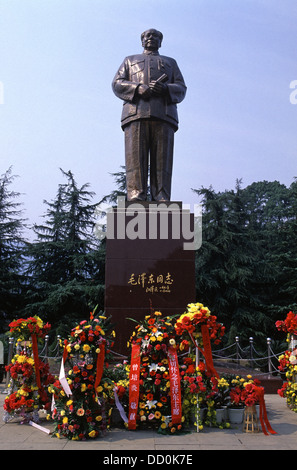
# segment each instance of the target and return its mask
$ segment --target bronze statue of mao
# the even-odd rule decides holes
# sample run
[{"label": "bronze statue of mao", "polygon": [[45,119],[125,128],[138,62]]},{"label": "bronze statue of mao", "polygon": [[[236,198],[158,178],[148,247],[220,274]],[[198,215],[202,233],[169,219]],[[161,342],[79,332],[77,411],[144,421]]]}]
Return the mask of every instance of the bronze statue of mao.
[{"label": "bronze statue of mao", "polygon": [[162,33],[154,29],[150,29],[142,33],[141,38],[143,49],[143,53],[126,57],[117,72],[112,83],[112,87],[116,96],[123,100],[123,107],[121,119],[121,125],[125,135],[125,156],[127,195],[129,201],[143,201],[147,199],[148,187],[148,170],[150,175],[150,193],[152,201],[170,201],[173,159],[174,134],[178,128],[177,104],[184,99],[186,92],[186,87],[183,77],[175,59],[158,54],[163,38]]}]

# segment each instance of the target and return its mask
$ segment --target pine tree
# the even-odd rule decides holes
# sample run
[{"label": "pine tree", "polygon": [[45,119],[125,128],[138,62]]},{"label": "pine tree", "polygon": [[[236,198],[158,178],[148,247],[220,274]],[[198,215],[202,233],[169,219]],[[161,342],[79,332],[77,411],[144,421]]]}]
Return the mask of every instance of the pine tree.
[{"label": "pine tree", "polygon": [[22,274],[23,253],[24,249],[25,241],[23,237],[23,231],[25,227],[25,220],[21,218],[22,212],[20,208],[21,203],[15,201],[20,195],[20,193],[10,190],[9,187],[13,182],[15,178],[12,174],[11,166],[1,177],[0,182],[0,300],[0,313],[1,323],[0,332],[6,331],[7,325],[13,316],[17,316],[18,312],[22,306],[22,292],[24,280]]},{"label": "pine tree", "polygon": [[[251,300],[248,287],[253,274],[253,268],[250,256],[252,245],[246,227],[246,217],[241,196],[241,182],[237,181],[235,192],[234,190],[216,194],[212,188],[195,191],[203,198],[204,211],[203,216],[203,242],[202,247],[197,254],[196,274],[197,280],[197,297],[201,302],[211,306],[210,308],[217,314],[226,327],[226,331],[234,333],[234,326],[238,327],[238,323],[244,314],[251,316]],[[234,338],[229,338],[232,343]],[[248,335],[248,327],[245,331]]]},{"label": "pine tree", "polygon": [[292,202],[289,189],[285,186],[276,181],[272,182],[262,181],[248,186],[244,192],[246,212],[249,220],[249,231],[256,248],[254,259],[254,273],[250,289],[251,293],[258,298],[257,313],[264,321],[259,323],[259,327],[264,335],[274,337],[276,333],[275,322],[283,309],[287,309],[293,300],[292,296],[284,294],[284,286],[292,283],[292,276],[289,272],[289,267],[296,257],[293,253],[296,242],[296,235],[291,236],[288,229],[291,222]]},{"label": "pine tree", "polygon": [[94,228],[96,224],[96,204],[90,203],[95,194],[89,190],[89,185],[78,186],[71,171],[66,172],[61,169],[63,176],[67,177],[67,183],[59,185],[55,200],[51,202],[44,201],[48,207],[43,225],[34,225],[34,231],[38,239],[30,245],[28,253],[30,258],[27,268],[27,272],[31,280],[31,288],[28,292],[28,303],[26,308],[27,312],[42,314],[43,318],[55,324],[59,322],[65,322],[67,317],[74,321],[82,318],[97,305],[103,309],[104,287],[104,255],[99,241],[94,234]]},{"label": "pine tree", "polygon": [[296,309],[297,305],[297,273],[296,225],[297,191],[296,181],[289,189],[277,181],[269,182],[265,181],[254,183],[242,190],[240,181],[237,182],[235,191],[215,192],[212,188],[195,190],[203,199],[203,244],[197,255],[197,295],[200,301],[207,304],[217,313],[224,323],[229,334],[229,341],[233,342],[236,334],[248,342],[249,336],[253,336],[256,341],[265,343],[267,337],[276,337],[275,321],[285,312]]}]

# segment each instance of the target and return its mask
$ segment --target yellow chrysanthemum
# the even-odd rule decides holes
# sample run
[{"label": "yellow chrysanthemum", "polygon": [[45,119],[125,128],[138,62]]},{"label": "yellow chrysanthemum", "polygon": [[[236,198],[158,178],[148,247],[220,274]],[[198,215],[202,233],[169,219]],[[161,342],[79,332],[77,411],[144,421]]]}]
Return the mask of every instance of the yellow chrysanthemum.
[{"label": "yellow chrysanthemum", "polygon": [[17,360],[18,363],[25,363],[26,361],[26,356],[20,355],[19,355],[16,360]]}]

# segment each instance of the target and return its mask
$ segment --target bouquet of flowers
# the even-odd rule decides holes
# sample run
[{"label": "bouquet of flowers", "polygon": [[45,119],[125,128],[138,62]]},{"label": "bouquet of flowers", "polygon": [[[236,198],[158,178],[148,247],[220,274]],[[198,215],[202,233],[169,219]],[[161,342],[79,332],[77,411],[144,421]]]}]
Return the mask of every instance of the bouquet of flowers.
[{"label": "bouquet of flowers", "polygon": [[10,332],[14,337],[20,341],[29,341],[32,335],[36,335],[36,337],[40,338],[44,338],[48,333],[51,327],[49,323],[44,324],[44,322],[37,316],[33,316],[35,317],[30,317],[26,319],[21,318],[13,321],[9,324]]},{"label": "bouquet of flowers", "polygon": [[254,383],[247,383],[245,386],[242,396],[245,406],[253,406],[259,403],[259,398],[257,390],[258,388],[256,384]]},{"label": "bouquet of flowers", "polygon": [[297,314],[296,314],[291,311],[287,314],[287,315],[284,321],[280,320],[275,323],[276,327],[278,331],[282,331],[290,334],[297,335]]},{"label": "bouquet of flowers", "polygon": [[215,378],[216,382],[216,386],[214,386],[215,391],[214,400],[214,405],[216,409],[229,405],[230,399],[230,394],[229,396],[230,389],[230,385],[228,381],[225,377],[220,377],[219,379]]},{"label": "bouquet of flowers", "polygon": [[230,407],[234,408],[235,407],[243,408],[245,406],[252,406],[258,403],[259,399],[257,393],[257,389],[261,382],[257,379],[253,379],[251,375],[247,375],[246,378],[240,376],[236,376],[236,378],[231,381],[232,385],[230,391]]},{"label": "bouquet of flowers", "polygon": [[47,392],[47,386],[54,381],[54,377],[49,372],[49,365],[40,361],[38,365],[41,384],[39,388],[36,383],[34,360],[30,354],[29,348],[14,356],[10,364],[6,367],[6,371],[10,373],[11,380],[9,385],[12,391],[6,398],[4,404],[4,408],[5,412],[4,421],[8,421],[16,416],[23,416],[23,422],[27,422],[31,419],[38,423],[39,419],[38,411],[41,409],[48,410],[50,407],[50,398]]},{"label": "bouquet of flowers", "polygon": [[278,357],[279,364],[278,368],[280,371],[281,372],[286,372],[287,368],[293,363],[291,362],[295,362],[296,357],[291,351],[287,350],[285,352]]},{"label": "bouquet of flowers", "polygon": [[71,332],[69,339],[65,342],[63,360],[68,361],[70,368],[65,377],[59,378],[54,384],[49,387],[49,391],[52,395],[54,404],[52,418],[55,422],[55,436],[60,437],[65,437],[72,440],[84,440],[97,437],[103,434],[109,426],[114,384],[112,380],[105,376],[105,371],[112,356],[110,349],[113,345],[114,332],[109,319],[103,315],[95,315],[95,311],[90,314],[90,320],[80,322]]},{"label": "bouquet of flowers", "polygon": [[[297,349],[292,350],[287,350],[282,354],[278,357],[279,363],[278,369],[285,374],[286,380],[278,391],[278,393],[281,397],[286,398],[287,404],[294,412],[297,412],[297,394],[296,396],[297,388],[296,376],[297,374]],[[297,336],[297,315],[291,311],[286,316],[285,320],[281,321],[277,321],[275,324],[278,330],[287,333],[287,342],[289,342],[291,334]]]},{"label": "bouquet of flowers", "polygon": [[209,338],[214,341],[214,344],[219,344],[225,333],[225,328],[222,324],[217,322],[217,317],[211,314],[210,310],[201,303],[190,303],[187,307],[187,311],[179,317],[175,324],[175,328],[177,335],[185,336],[189,335],[192,340],[199,346],[203,347],[203,341],[201,331],[201,326],[206,325],[209,332]]},{"label": "bouquet of flowers", "polygon": [[6,371],[10,373],[10,383],[11,393],[6,397],[4,405],[5,412],[4,421],[8,421],[17,415],[23,416],[24,422],[31,419],[37,422],[39,421],[38,411],[41,409],[48,409],[50,405],[49,396],[47,392],[47,385],[55,379],[49,372],[49,365],[39,360],[37,342],[37,338],[44,338],[49,331],[51,326],[47,323],[45,325],[39,316],[36,316],[25,319],[21,318],[10,323],[10,332],[17,340],[17,348],[18,352],[13,358],[10,364],[6,367]]},{"label": "bouquet of flowers", "polygon": [[175,324],[175,329],[178,336],[185,339],[189,338],[196,349],[196,351],[200,350],[204,355],[208,371],[214,376],[218,376],[213,364],[211,345],[212,340],[215,344],[219,344],[225,332],[225,328],[222,324],[217,322],[217,317],[211,314],[210,310],[201,303],[190,303],[187,307],[187,311],[178,318]]},{"label": "bouquet of flowers", "polygon": [[[128,344],[132,349],[129,376],[129,415],[128,426],[131,430],[136,427],[152,427],[163,433],[174,433],[182,430],[184,418],[181,414],[181,396],[179,376],[179,368],[177,357],[177,352],[186,352],[189,348],[189,342],[176,337],[176,333],[172,322],[172,318],[168,317],[163,318],[161,312],[156,311],[145,317],[144,321],[137,324]],[[173,409],[173,402],[179,406],[179,416],[175,415],[175,409]],[[135,427],[129,427],[133,416]]]}]

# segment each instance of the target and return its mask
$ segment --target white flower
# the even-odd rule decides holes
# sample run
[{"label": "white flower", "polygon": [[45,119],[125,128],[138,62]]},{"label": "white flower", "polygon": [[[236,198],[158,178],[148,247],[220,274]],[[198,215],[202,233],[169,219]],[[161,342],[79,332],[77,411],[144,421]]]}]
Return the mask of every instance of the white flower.
[{"label": "white flower", "polygon": [[296,363],[296,356],[295,356],[292,354],[289,358],[289,362],[293,364]]},{"label": "white flower", "polygon": [[138,330],[138,332],[147,332],[147,328],[146,330],[141,324]]},{"label": "white flower", "polygon": [[149,339],[142,339],[142,344],[140,345],[144,348],[145,348],[149,345],[150,341]]},{"label": "white flower", "polygon": [[152,371],[158,371],[156,370],[160,368],[158,365],[158,364],[153,363],[149,365],[149,369],[150,373]]},{"label": "white flower", "polygon": [[147,400],[146,402],[146,406],[150,407],[148,408],[150,409],[154,407],[155,407],[155,405],[157,402],[157,400]]}]

